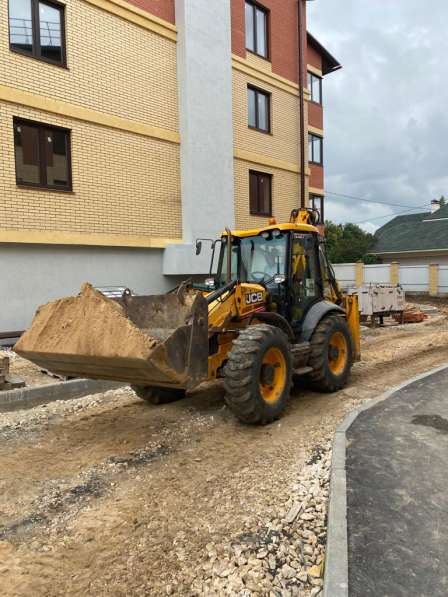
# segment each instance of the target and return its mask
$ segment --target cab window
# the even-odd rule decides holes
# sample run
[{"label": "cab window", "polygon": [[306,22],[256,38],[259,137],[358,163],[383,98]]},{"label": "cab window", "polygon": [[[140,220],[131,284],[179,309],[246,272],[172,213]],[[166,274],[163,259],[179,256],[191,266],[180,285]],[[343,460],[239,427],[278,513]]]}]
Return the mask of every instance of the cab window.
[{"label": "cab window", "polygon": [[320,276],[316,251],[316,240],[312,234],[292,233],[292,240],[291,263],[291,283],[292,305],[292,320],[297,321],[301,319],[307,309],[316,299],[321,297]]}]

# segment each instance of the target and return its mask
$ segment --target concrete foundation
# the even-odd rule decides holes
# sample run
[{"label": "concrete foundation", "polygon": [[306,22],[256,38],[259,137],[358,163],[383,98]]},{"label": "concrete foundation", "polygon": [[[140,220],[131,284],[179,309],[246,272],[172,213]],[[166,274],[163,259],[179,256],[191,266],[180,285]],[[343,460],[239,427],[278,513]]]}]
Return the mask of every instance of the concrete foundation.
[{"label": "concrete foundation", "polygon": [[123,286],[131,288],[136,294],[157,294],[166,292],[177,285],[183,278],[179,276],[166,276],[162,274],[163,249],[147,249],[65,246],[0,244],[0,261],[1,265],[0,282],[0,332],[19,331],[27,328],[38,306],[53,299],[78,293],[82,283],[88,281],[97,287],[112,286]]}]

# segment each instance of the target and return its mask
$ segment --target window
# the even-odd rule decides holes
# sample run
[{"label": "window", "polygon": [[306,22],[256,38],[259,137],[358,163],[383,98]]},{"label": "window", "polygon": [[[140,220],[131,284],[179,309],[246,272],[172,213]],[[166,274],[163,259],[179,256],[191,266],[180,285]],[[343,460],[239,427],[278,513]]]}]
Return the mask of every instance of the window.
[{"label": "window", "polygon": [[272,216],[272,175],[249,170],[249,183],[250,211],[251,215]]},{"label": "window", "polygon": [[22,185],[69,191],[72,189],[71,178],[70,149],[70,131],[64,129],[30,121],[14,119],[14,139],[16,174],[16,181],[18,185]]},{"label": "window", "polygon": [[320,219],[320,223],[324,224],[324,197],[320,195],[311,194],[313,195],[310,195],[310,206],[318,212],[319,212]]},{"label": "window", "polygon": [[65,53],[64,6],[52,0],[9,0],[9,33],[11,50],[40,59],[47,62],[65,66]]},{"label": "window", "polygon": [[252,86],[248,86],[248,124],[250,128],[253,128],[263,132],[270,133],[270,94],[262,91]]},{"label": "window", "polygon": [[311,101],[322,105],[322,79],[310,72],[308,72],[308,88],[310,92],[311,96]]},{"label": "window", "polygon": [[322,157],[323,149],[323,141],[322,137],[313,134],[309,134],[309,162],[320,165],[323,163]]},{"label": "window", "polygon": [[268,11],[259,5],[252,2],[246,1],[245,6],[246,45],[246,48],[264,58],[268,58]]}]

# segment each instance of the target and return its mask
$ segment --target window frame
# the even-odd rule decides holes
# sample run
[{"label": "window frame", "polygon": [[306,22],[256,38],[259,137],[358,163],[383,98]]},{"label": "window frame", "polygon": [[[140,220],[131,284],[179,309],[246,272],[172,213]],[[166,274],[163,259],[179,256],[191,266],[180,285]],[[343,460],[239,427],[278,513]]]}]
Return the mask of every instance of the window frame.
[{"label": "window frame", "polygon": [[[66,43],[66,5],[55,0],[30,0],[31,6],[31,24],[32,30],[31,34],[32,40],[32,52],[27,52],[13,47],[11,39],[10,12],[10,0],[8,0],[8,32],[9,50],[20,55],[35,59],[46,63],[64,68],[67,68]],[[40,29],[39,6],[40,2],[58,10],[61,15],[61,61],[52,60],[42,55],[41,50]]]},{"label": "window frame", "polygon": [[[265,134],[272,135],[271,114],[271,102],[272,94],[269,92],[261,89],[249,83],[247,86],[247,107],[249,112],[249,90],[254,91],[256,95],[255,108],[255,114],[256,126],[252,126],[249,122],[249,114],[248,117],[248,128]],[[257,95],[260,94],[266,96],[267,100],[267,118],[268,128],[264,129],[259,127],[259,113]]]},{"label": "window frame", "polygon": [[[272,206],[273,184],[273,175],[270,173],[263,172],[251,169],[249,169],[249,211],[250,215],[264,217],[272,217]],[[269,181],[269,212],[267,213],[263,212],[259,210],[260,206],[260,177],[266,177]],[[257,195],[256,199],[257,207],[257,211],[252,209],[251,190],[251,176],[254,175],[257,177]]]},{"label": "window frame", "polygon": [[323,166],[323,137],[314,133],[309,132],[308,135],[308,139],[313,138],[318,139],[320,142],[320,161],[315,161],[314,158],[314,150],[310,153],[312,154],[308,156],[308,160],[310,164],[319,165],[319,166]]},{"label": "window frame", "polygon": [[[38,189],[69,193],[73,192],[71,146],[71,129],[15,116],[13,118],[13,136],[14,138],[16,126],[24,125],[38,129],[39,157],[39,167],[40,183],[24,182],[19,180],[18,176],[16,158],[16,148],[15,139],[13,138],[14,150],[14,160],[16,184],[18,187]],[[68,182],[67,186],[55,185],[49,185],[47,182],[47,165],[44,136],[45,130],[54,130],[62,132],[66,134],[67,155],[67,176]]]},{"label": "window frame", "polygon": [[309,197],[309,201],[310,205],[313,209],[316,209],[315,205],[315,201],[317,198],[320,202],[320,209],[316,210],[320,213],[321,220],[320,224],[324,224],[325,220],[325,213],[324,200],[325,196],[322,194],[314,193],[310,193]]},{"label": "window frame", "polygon": [[319,89],[320,101],[317,101],[313,99],[312,90],[312,85],[313,84],[309,85],[310,98],[310,102],[323,107],[322,83],[323,78],[308,70],[307,72],[309,77],[311,78],[317,79],[319,82]]},{"label": "window frame", "polygon": [[[265,60],[270,61],[270,10],[258,2],[254,0],[245,0],[244,6],[246,9],[246,5],[250,5],[252,7],[253,15],[253,21],[254,50],[247,47],[247,40],[245,34],[245,50]],[[260,10],[264,14],[265,18],[265,27],[266,49],[266,55],[262,54],[258,52],[257,34],[256,13],[256,9]]]}]

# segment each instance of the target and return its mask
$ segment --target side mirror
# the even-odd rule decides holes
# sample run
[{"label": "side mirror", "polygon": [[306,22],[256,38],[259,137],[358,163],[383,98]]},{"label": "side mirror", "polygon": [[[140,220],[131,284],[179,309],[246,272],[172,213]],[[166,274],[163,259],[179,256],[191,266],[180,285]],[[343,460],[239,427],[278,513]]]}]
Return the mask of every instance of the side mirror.
[{"label": "side mirror", "polygon": [[202,247],[202,242],[199,240],[197,240],[196,243],[196,256],[197,256],[201,253]]}]

